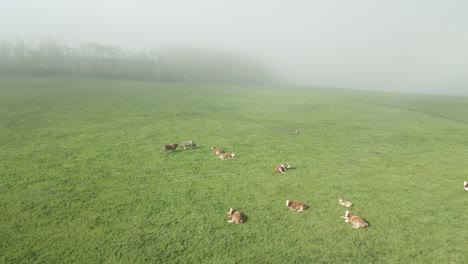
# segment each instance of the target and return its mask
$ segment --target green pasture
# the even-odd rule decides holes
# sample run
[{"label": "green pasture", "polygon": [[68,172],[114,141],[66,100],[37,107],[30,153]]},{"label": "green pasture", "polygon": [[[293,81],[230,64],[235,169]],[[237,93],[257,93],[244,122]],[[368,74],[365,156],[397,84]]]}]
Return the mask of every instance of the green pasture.
[{"label": "green pasture", "polygon": [[[124,81],[1,77],[0,82],[0,263],[381,263],[466,263],[468,243],[468,192],[463,190],[463,181],[468,180],[468,97],[399,94],[330,89],[302,89],[298,88],[176,84]],[[338,204],[338,198],[349,199],[355,204],[350,210],[366,219],[370,225],[367,229],[354,229],[341,218],[346,209]],[[198,146],[191,150],[162,154],[162,144],[179,143],[192,139]],[[239,225],[226,223],[230,206],[245,214],[245,224]],[[285,206],[286,199],[305,202],[311,208],[298,214]],[[235,153],[235,158],[221,161],[209,148],[214,145]],[[287,161],[293,167],[284,174],[274,174],[274,166]]]}]

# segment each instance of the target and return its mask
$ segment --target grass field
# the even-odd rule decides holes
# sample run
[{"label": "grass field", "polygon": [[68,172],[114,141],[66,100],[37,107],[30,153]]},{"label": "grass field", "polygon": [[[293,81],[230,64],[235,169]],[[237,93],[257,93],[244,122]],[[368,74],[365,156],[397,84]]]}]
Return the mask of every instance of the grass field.
[{"label": "grass field", "polygon": [[[19,78],[0,78],[0,262],[5,263],[308,263],[465,263],[468,244],[468,192],[462,189],[463,180],[468,180],[468,97],[452,97],[339,90],[161,84],[125,81]],[[356,230],[342,220],[346,208],[338,205],[339,197],[355,202],[351,210],[370,222],[369,228]],[[163,154],[161,148],[164,143],[178,143],[191,139],[197,143],[196,149]],[[229,224],[226,213],[231,206],[245,214],[245,223],[241,225]],[[302,201],[311,206],[299,214],[285,207],[285,199]],[[233,159],[219,160],[209,148],[214,145],[237,154]],[[287,161],[294,167],[284,174],[274,174],[274,166]]]}]

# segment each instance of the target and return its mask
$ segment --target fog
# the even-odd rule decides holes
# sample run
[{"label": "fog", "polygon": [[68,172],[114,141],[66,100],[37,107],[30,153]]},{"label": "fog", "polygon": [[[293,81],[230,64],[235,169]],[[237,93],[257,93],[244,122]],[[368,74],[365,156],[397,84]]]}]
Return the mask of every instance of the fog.
[{"label": "fog", "polygon": [[468,94],[468,15],[468,2],[461,0],[295,0],[288,1],[270,0],[137,0],[133,1],[113,0],[40,0],[1,0],[0,5],[0,40],[21,40],[27,42],[36,42],[52,40],[73,46],[88,42],[107,44],[136,49],[157,49],[167,47],[188,47],[224,50],[257,58],[269,65],[292,84],[315,87],[331,87],[425,93]]}]

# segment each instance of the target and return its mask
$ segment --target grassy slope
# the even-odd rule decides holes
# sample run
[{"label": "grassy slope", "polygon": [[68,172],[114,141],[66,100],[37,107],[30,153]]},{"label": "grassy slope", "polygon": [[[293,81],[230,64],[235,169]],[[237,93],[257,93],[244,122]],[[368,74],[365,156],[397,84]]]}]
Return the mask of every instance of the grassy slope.
[{"label": "grassy slope", "polygon": [[[462,182],[468,179],[468,113],[468,98],[424,96],[317,90],[286,90],[261,88],[170,85],[147,83],[57,79],[0,79],[0,211],[0,259],[4,262],[177,262],[231,263],[238,262],[282,263],[287,262],[463,262],[468,240],[467,192],[462,189]],[[370,222],[368,230],[354,230],[340,218],[345,209],[337,205],[338,198],[350,199],[356,204],[352,209]],[[195,150],[164,155],[160,152],[162,144],[192,139],[199,145]],[[242,225],[226,224],[228,207],[233,207],[246,214],[247,221]],[[218,160],[209,149],[214,144],[239,155],[232,160]],[[309,203],[311,209],[300,213],[288,210],[284,203],[287,198]],[[271,172],[279,162],[288,162],[295,168],[282,175]]]}]

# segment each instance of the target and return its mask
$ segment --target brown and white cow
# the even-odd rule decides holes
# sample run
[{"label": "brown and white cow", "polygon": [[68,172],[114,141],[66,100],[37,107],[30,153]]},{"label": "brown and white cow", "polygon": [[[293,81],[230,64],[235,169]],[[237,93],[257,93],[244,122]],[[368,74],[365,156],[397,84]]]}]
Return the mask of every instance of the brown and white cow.
[{"label": "brown and white cow", "polygon": [[363,228],[368,227],[368,223],[358,215],[354,214],[347,210],[345,213],[345,216],[341,218],[344,218],[346,223],[350,223],[351,222],[353,226],[351,227],[356,228]]},{"label": "brown and white cow", "polygon": [[290,165],[287,163],[283,164],[281,164],[277,166],[276,167],[274,171],[277,173],[285,173],[288,168],[290,168]]},{"label": "brown and white cow", "polygon": [[304,211],[308,206],[305,204],[301,202],[295,201],[286,200],[286,206],[292,210],[295,210],[299,212]]},{"label": "brown and white cow", "polygon": [[225,152],[221,149],[215,146],[212,146],[211,148],[215,154],[219,155],[220,154],[224,153]]},{"label": "brown and white cow", "polygon": [[227,217],[231,219],[226,222],[239,224],[243,223],[243,219],[241,213],[238,211],[232,208],[230,208],[229,212],[226,213],[230,216]]}]

